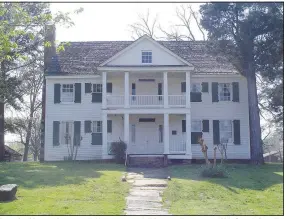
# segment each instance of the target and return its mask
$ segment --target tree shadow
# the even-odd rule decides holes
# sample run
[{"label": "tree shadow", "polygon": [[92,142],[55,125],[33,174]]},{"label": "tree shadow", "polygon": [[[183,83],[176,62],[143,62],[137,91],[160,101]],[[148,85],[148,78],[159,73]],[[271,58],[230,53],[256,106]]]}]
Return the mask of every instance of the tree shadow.
[{"label": "tree shadow", "polygon": [[29,189],[46,186],[60,186],[70,184],[81,184],[86,180],[92,178],[99,178],[103,174],[102,171],[124,171],[124,165],[112,164],[106,164],[90,162],[49,162],[45,163],[33,162],[29,162],[25,163],[21,162],[22,163],[0,163],[0,184],[16,184],[21,187],[24,187]]},{"label": "tree shadow", "polygon": [[133,167],[129,167],[128,169],[127,167],[127,172],[131,173],[135,173],[140,174],[145,178],[163,179],[166,179],[169,175],[170,177],[170,169],[168,168],[149,168],[151,167],[145,168]]},{"label": "tree shadow", "polygon": [[281,175],[277,172],[283,172],[283,164],[278,163],[276,164],[266,164],[261,166],[248,164],[226,164],[225,166],[228,174],[228,178],[212,178],[202,177],[200,174],[204,165],[195,164],[187,165],[175,165],[169,167],[171,176],[173,178],[184,179],[188,180],[201,181],[208,181],[213,183],[222,185],[229,190],[234,193],[238,193],[234,188],[243,189],[260,190],[264,190],[274,185],[283,183],[283,175]]}]

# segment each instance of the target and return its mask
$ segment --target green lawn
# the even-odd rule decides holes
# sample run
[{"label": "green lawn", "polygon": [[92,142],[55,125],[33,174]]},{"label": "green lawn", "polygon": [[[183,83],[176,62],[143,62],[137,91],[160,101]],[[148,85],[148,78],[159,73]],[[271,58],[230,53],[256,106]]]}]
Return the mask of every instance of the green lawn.
[{"label": "green lawn", "polygon": [[121,183],[121,177],[125,170],[124,165],[87,163],[88,162],[76,163],[59,162],[47,163],[30,162],[28,163],[0,163],[0,184],[13,183],[18,184],[17,200],[10,202],[0,203],[0,215],[51,215],[63,215],[67,214],[74,215],[116,215],[123,214],[123,210],[125,206],[125,198],[129,188],[127,183]]},{"label": "green lawn", "polygon": [[283,168],[282,164],[268,164],[261,166],[255,166],[243,164],[233,164],[228,166],[229,177],[225,179],[204,178],[200,177],[200,165],[187,165],[169,167],[172,180],[168,182],[168,187],[164,193],[164,204],[170,208],[170,213],[176,215],[283,215]]}]

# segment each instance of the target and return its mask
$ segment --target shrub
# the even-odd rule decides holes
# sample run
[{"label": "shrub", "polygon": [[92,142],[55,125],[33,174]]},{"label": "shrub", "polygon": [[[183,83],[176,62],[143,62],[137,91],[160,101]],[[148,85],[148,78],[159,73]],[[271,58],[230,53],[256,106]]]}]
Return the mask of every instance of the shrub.
[{"label": "shrub", "polygon": [[214,178],[224,178],[228,177],[228,175],[225,167],[221,165],[219,165],[215,167],[210,166],[204,167],[201,172],[201,176],[205,177]]},{"label": "shrub", "polygon": [[126,143],[120,140],[121,141],[113,142],[111,144],[111,152],[114,156],[116,163],[123,163],[125,162],[126,150],[127,146]]}]

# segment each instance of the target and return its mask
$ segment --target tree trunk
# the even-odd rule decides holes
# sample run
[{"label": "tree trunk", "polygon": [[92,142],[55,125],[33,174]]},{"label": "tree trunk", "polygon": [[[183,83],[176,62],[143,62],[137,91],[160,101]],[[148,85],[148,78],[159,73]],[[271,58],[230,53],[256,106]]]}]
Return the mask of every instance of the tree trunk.
[{"label": "tree trunk", "polygon": [[31,136],[32,126],[33,121],[34,109],[34,104],[33,102],[30,110],[29,120],[28,124],[26,137],[25,142],[25,146],[23,158],[23,161],[27,161],[29,148]]},{"label": "tree trunk", "polygon": [[34,160],[35,161],[37,161],[37,157],[38,157],[36,153],[33,154]]},{"label": "tree trunk", "polygon": [[4,103],[0,102],[0,161],[4,161],[4,148],[5,150],[4,143],[5,145],[4,136]]},{"label": "tree trunk", "polygon": [[250,138],[250,147],[251,157],[252,163],[257,164],[262,164],[264,163],[263,156],[263,152],[261,142],[261,133],[260,120],[258,102],[256,79],[255,72],[253,64],[249,64],[249,68],[245,75],[246,75],[248,88],[249,113]]}]

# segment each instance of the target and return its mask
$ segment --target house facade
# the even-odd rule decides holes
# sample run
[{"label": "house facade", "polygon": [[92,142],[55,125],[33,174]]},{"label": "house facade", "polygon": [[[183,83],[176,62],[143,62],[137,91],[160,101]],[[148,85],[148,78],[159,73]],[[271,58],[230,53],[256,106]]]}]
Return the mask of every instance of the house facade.
[{"label": "house facade", "polygon": [[205,42],[155,41],[146,35],[135,41],[70,42],[64,51],[53,55],[45,74],[46,83],[45,116],[44,161],[64,160],[68,153],[67,144],[79,145],[76,160],[110,159],[114,156],[110,152],[110,144],[114,141],[123,140],[127,145],[127,154],[135,156],[153,156],[167,154],[169,159],[203,159],[203,154],[197,140],[201,135],[209,148],[208,152],[209,158],[213,158],[213,146],[220,143],[221,139],[227,139],[228,143],[227,153],[228,159],[250,159],[250,148],[247,82],[229,63],[223,62],[207,53],[205,49]]}]

